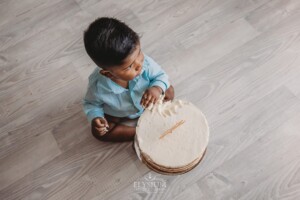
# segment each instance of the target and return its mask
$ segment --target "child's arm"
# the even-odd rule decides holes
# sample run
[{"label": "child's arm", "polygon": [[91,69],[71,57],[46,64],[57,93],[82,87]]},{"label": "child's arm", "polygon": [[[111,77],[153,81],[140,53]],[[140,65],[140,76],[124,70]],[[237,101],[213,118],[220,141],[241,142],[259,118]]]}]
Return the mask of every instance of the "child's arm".
[{"label": "child's arm", "polygon": [[151,58],[145,55],[146,63],[146,69],[147,75],[150,81],[150,83],[149,87],[144,93],[141,100],[141,105],[145,106],[143,107],[147,107],[152,103],[156,103],[159,98],[160,95],[165,93],[165,92],[170,86],[169,79],[168,81],[168,76],[162,68]]},{"label": "child's arm", "polygon": [[89,97],[87,92],[87,94],[83,100],[83,108],[84,112],[86,115],[89,122],[91,123],[94,118],[100,117],[104,117],[104,114],[101,102],[97,101],[96,100]]},{"label": "child's arm", "polygon": [[112,123],[116,120],[112,120],[109,118],[106,119],[106,116],[104,116],[103,103],[98,96],[95,80],[93,76],[90,76],[89,81],[89,85],[85,96],[82,101],[83,109],[87,117],[89,122],[91,123],[92,133],[96,138],[102,141],[109,141],[113,142],[114,141],[118,142],[125,141],[129,141],[133,140],[135,133],[135,128],[122,125],[120,125],[117,123]]},{"label": "child's arm", "polygon": [[83,106],[84,113],[85,113],[88,119],[88,120],[92,125],[98,132],[100,135],[101,136],[107,133],[109,127],[108,123],[104,117],[104,112],[102,106],[103,103],[101,101],[97,100],[95,93],[95,88],[91,85],[89,84],[88,90],[82,102]]},{"label": "child's arm", "polygon": [[161,68],[161,66],[156,63],[153,59],[147,56],[145,56],[145,59],[147,59],[149,65],[148,68],[148,76],[151,82],[150,83],[150,87],[157,86],[159,87],[163,90],[163,94],[170,86],[170,82],[169,84],[168,76],[165,71]]}]

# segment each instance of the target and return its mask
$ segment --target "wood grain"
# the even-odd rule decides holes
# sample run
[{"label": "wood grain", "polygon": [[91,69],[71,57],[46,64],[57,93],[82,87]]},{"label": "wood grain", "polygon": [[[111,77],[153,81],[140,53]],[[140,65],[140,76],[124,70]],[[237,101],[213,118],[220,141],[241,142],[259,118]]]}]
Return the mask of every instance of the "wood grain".
[{"label": "wood grain", "polygon": [[[296,200],[300,198],[299,154],[300,104],[300,2],[296,0],[230,0],[226,1],[216,0],[173,0],[130,1],[102,0],[23,0],[2,0],[0,7],[0,199],[11,200],[22,199],[39,200],[44,199],[59,200],[94,199],[188,199],[223,200],[281,199]],[[211,132],[210,139],[206,155],[200,165],[188,173],[176,176],[160,175],[149,170],[137,157],[130,143],[116,143],[102,142],[95,139],[90,132],[90,126],[82,110],[81,102],[87,88],[88,78],[95,66],[84,50],[82,38],[83,32],[94,19],[101,16],[115,17],[127,22],[141,37],[142,50],[163,66],[175,88],[176,98],[189,100],[202,110],[208,120]],[[133,184],[137,181],[145,181],[149,174],[166,180],[166,187],[163,192],[155,193],[137,191]]]}]

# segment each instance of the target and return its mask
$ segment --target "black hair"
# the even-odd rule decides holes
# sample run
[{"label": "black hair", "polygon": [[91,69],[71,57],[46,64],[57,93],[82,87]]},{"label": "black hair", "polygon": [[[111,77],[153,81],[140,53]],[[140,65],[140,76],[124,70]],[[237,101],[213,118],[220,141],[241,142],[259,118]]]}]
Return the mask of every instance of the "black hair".
[{"label": "black hair", "polygon": [[99,67],[106,68],[111,66],[118,65],[122,64],[122,61],[134,51],[140,40],[138,34],[132,30],[129,26],[115,18],[102,17],[97,19],[89,25],[88,29],[84,33],[84,43],[87,53],[91,58]]}]

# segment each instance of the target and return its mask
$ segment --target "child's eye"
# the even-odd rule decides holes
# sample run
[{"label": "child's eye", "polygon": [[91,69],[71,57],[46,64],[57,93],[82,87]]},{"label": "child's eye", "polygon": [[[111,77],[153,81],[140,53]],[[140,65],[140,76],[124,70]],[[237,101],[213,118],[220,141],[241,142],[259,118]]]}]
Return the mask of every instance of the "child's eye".
[{"label": "child's eye", "polygon": [[126,70],[130,70],[132,67],[132,65],[131,65],[127,68],[126,69]]}]

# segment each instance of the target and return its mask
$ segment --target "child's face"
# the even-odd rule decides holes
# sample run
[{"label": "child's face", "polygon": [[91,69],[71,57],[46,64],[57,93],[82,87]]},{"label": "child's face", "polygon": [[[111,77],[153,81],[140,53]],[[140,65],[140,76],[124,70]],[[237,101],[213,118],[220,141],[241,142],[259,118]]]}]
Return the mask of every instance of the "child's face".
[{"label": "child's face", "polygon": [[131,54],[126,58],[125,59],[121,65],[117,66],[110,67],[109,69],[102,69],[101,73],[109,78],[114,79],[118,79],[124,81],[129,81],[133,79],[141,73],[144,60],[144,56],[141,50],[141,49],[140,45],[137,45],[137,46],[133,53]]}]

